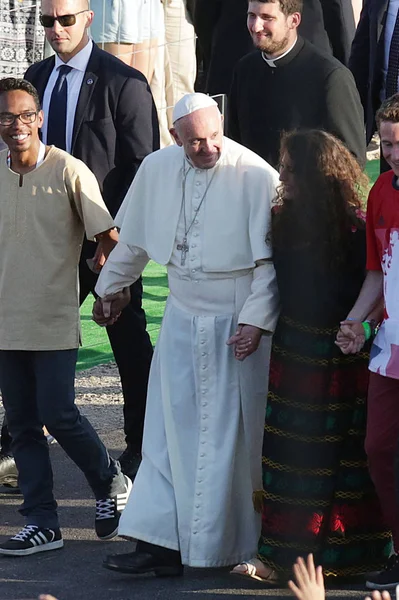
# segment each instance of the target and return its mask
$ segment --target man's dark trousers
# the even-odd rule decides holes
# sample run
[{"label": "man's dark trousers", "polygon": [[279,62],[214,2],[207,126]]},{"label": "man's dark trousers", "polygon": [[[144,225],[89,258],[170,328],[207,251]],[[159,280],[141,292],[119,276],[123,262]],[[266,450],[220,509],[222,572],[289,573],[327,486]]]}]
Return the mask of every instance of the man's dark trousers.
[{"label": "man's dark trousers", "polygon": [[1,428],[0,435],[0,454],[3,455],[7,455],[11,454],[11,438],[8,430],[6,418],[4,418]]},{"label": "man's dark trousers", "polygon": [[8,426],[12,440],[12,450],[19,473],[19,486],[25,499],[20,511],[28,523],[46,528],[58,528],[57,505],[53,495],[53,477],[48,444],[41,425],[45,425],[68,455],[83,472],[96,498],[100,499],[123,492],[125,482],[118,463],[111,459],[104,445],[87,419],[81,415],[75,404],[74,380],[77,355],[77,349],[69,350],[39,351],[0,350],[0,379],[2,383],[3,402],[6,410]]},{"label": "man's dark trousers", "polygon": [[[126,442],[134,454],[141,453],[148,380],[153,351],[151,340],[146,330],[146,317],[142,305],[142,282],[141,278],[130,287],[131,300],[127,307],[123,310],[118,320],[111,326],[107,327],[107,332],[120,375],[124,399],[124,427]],[[92,258],[95,252],[96,245],[85,240],[83,246],[79,269],[80,297],[80,305],[91,292],[95,296],[94,290],[98,277],[87,267],[86,258]]]}]

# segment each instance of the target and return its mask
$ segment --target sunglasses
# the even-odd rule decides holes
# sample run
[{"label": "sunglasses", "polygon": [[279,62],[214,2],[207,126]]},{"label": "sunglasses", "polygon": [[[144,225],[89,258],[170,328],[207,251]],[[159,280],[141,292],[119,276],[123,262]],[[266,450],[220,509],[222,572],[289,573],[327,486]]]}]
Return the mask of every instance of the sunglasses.
[{"label": "sunglasses", "polygon": [[40,15],[40,21],[41,25],[45,28],[52,28],[56,20],[62,27],[70,27],[76,24],[76,16],[85,12],[88,12],[88,9],[86,9],[74,14],[69,14],[55,17],[47,15]]}]

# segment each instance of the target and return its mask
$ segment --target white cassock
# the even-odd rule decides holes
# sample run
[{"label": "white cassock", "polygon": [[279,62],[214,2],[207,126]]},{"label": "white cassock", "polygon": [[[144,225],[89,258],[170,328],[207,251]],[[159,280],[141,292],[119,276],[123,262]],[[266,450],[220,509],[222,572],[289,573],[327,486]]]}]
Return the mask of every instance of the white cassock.
[{"label": "white cassock", "polygon": [[[253,494],[262,490],[261,459],[269,364],[270,336],[263,336],[259,349],[242,363],[235,360],[233,348],[225,343],[235,333],[238,323],[251,324],[269,332],[273,331],[278,315],[278,298],[270,245],[265,242],[270,220],[270,204],[278,184],[278,174],[257,155],[225,137],[222,155],[215,169],[203,170],[193,168],[185,158],[183,149],[174,145],[145,158],[115,221],[121,225],[120,242],[111,254],[101,273],[96,289],[100,296],[118,291],[138,278],[150,258],[167,266],[170,292],[151,368],[146,411],[142,460],[129,501],[120,521],[119,534],[180,551],[183,564],[195,567],[217,567],[234,564],[256,554],[260,527],[260,516],[254,509]],[[191,221],[192,226],[187,236],[189,249],[184,266],[178,248]],[[186,227],[184,223],[182,191],[185,173]],[[195,214],[211,178],[211,183],[199,211]]]}]

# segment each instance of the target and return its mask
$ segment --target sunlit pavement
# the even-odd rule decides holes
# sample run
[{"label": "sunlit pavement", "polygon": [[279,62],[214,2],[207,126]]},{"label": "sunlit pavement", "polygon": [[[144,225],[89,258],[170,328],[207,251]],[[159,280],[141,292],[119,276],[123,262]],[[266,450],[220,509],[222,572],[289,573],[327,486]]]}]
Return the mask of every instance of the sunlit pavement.
[{"label": "sunlit pavement", "polygon": [[[127,552],[134,548],[132,544],[118,539],[110,542],[101,542],[96,539],[93,528],[94,510],[94,501],[81,473],[56,444],[51,449],[54,471],[56,496],[59,502],[59,512],[65,545],[63,549],[21,558],[0,558],[0,600],[32,600],[42,593],[49,593],[61,600],[128,600],[132,599],[195,600],[250,598],[257,596],[267,596],[274,598],[291,596],[287,590],[270,590],[260,583],[229,575],[228,570],[188,569],[183,577],[168,579],[149,577],[135,578],[110,572],[101,567],[102,560],[109,553]],[[1,493],[4,488],[0,488],[0,541],[13,534],[21,527],[22,519],[16,511],[22,497],[12,494]],[[121,432],[110,432],[102,436],[107,446],[116,457],[124,447]],[[364,596],[360,586],[356,590],[347,589],[331,590],[328,595],[332,598],[352,597],[358,600]]]}]

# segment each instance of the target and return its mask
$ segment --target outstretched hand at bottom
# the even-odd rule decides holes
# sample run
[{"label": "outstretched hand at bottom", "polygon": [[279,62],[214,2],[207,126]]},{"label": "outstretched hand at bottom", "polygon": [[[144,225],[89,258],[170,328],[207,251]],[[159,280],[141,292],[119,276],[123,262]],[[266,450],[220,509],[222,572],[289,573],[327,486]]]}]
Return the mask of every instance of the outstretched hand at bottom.
[{"label": "outstretched hand at bottom", "polygon": [[314,562],[313,555],[309,553],[306,563],[303,558],[299,557],[293,567],[296,584],[294,581],[289,581],[288,585],[291,590],[298,599],[299,600],[325,600],[325,593],[324,580],[321,566],[315,567]]}]

